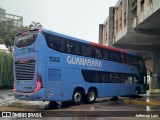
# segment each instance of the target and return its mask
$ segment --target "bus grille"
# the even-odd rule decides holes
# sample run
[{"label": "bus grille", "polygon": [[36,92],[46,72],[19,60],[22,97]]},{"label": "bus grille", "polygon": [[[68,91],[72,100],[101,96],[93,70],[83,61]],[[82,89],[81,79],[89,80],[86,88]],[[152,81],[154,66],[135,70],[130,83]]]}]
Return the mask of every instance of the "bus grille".
[{"label": "bus grille", "polygon": [[35,69],[35,61],[31,60],[27,61],[26,63],[16,62],[15,65],[15,71],[16,79],[19,80],[33,80]]}]

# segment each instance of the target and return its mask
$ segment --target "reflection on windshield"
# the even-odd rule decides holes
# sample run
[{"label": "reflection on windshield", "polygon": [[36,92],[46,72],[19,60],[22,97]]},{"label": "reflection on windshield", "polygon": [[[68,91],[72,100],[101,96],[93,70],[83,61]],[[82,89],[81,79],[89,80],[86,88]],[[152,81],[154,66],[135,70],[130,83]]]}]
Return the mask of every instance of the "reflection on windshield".
[{"label": "reflection on windshield", "polygon": [[19,46],[19,48],[28,46],[35,42],[37,34],[34,32],[26,34],[22,34],[16,37],[15,44],[18,48]]}]

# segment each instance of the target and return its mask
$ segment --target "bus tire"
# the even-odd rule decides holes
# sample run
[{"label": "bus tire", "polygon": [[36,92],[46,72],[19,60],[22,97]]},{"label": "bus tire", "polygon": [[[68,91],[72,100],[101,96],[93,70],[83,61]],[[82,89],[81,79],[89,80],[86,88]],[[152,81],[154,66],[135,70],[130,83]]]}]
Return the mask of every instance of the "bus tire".
[{"label": "bus tire", "polygon": [[140,95],[138,94],[140,94],[140,90],[138,89],[137,88],[135,92],[135,96],[137,99]]},{"label": "bus tire", "polygon": [[74,90],[73,94],[72,101],[74,105],[80,105],[82,102],[83,96],[82,98],[83,94],[82,96],[82,91],[77,89],[78,90]]},{"label": "bus tire", "polygon": [[94,103],[96,99],[96,91],[94,89],[90,89],[87,94],[87,103],[90,104]]}]

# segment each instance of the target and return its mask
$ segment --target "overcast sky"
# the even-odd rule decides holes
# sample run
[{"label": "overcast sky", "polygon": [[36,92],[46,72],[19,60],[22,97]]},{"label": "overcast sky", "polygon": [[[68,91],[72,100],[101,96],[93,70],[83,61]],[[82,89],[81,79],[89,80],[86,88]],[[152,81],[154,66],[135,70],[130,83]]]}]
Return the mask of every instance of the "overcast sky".
[{"label": "overcast sky", "polygon": [[103,23],[108,16],[109,12],[109,7],[111,6],[115,6],[118,1],[119,0],[0,0],[0,7],[7,10],[5,11],[8,13],[23,16],[23,26],[28,25],[33,21],[40,22],[44,28],[57,32],[75,37],[94,42],[98,42],[99,26],[99,24]]}]

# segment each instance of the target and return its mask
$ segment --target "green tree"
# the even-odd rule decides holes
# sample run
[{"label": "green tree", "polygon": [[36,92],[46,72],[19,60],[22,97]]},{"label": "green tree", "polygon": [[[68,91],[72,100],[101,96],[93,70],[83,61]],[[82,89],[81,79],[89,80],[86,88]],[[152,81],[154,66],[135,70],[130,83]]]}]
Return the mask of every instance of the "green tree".
[{"label": "green tree", "polygon": [[0,44],[4,44],[9,50],[12,54],[13,49],[14,39],[15,39],[15,35],[23,31],[31,30],[34,29],[38,29],[42,28],[42,25],[38,22],[34,22],[34,21],[28,26],[22,26],[18,27],[20,26],[15,26],[14,21],[10,20],[6,20],[8,21],[0,21]]},{"label": "green tree", "polygon": [[30,29],[41,29],[42,27],[41,23],[39,22],[32,21],[32,22],[29,26]]},{"label": "green tree", "polygon": [[15,36],[15,35],[21,31],[29,29],[26,27],[22,27],[24,26],[19,27],[14,25],[14,21],[10,20],[6,20],[8,21],[0,21],[0,44],[4,44],[9,50],[11,53],[13,49],[13,47]]},{"label": "green tree", "polygon": [[4,88],[13,86],[13,54],[11,53],[0,52],[0,88]]},{"label": "green tree", "polygon": [[4,39],[0,37],[0,44],[3,44],[4,43]]}]

